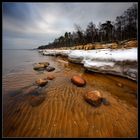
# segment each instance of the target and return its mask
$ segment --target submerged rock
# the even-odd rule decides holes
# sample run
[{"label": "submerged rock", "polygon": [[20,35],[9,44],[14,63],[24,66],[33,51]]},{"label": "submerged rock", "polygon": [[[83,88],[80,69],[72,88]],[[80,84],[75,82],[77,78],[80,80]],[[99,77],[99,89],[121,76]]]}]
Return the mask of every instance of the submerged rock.
[{"label": "submerged rock", "polygon": [[45,66],[43,67],[47,67],[51,64],[48,62],[40,62],[38,63]]},{"label": "submerged rock", "polygon": [[40,80],[36,80],[36,84],[39,86],[41,86],[41,87],[46,85],[48,82],[46,79],[38,79]]},{"label": "submerged rock", "polygon": [[56,70],[55,69],[55,68],[50,66],[49,65],[46,69],[48,72]]},{"label": "submerged rock", "polygon": [[36,70],[46,70],[44,69],[50,65],[49,62],[40,62],[36,64],[35,64],[33,69]]},{"label": "submerged rock", "polygon": [[102,103],[105,105],[110,105],[110,103],[106,98],[102,98]]},{"label": "submerged rock", "polygon": [[49,80],[53,80],[55,77],[52,75],[48,75],[47,78]]},{"label": "submerged rock", "polygon": [[34,107],[40,105],[45,99],[45,97],[43,96],[31,96],[30,98],[30,102],[29,100],[31,106]]},{"label": "submerged rock", "polygon": [[84,96],[84,99],[90,104],[97,107],[97,106],[101,105],[102,101],[102,99],[101,95],[99,91],[91,91],[87,92]]},{"label": "submerged rock", "polygon": [[116,84],[120,87],[123,87],[123,84],[122,83],[118,83]]},{"label": "submerged rock", "polygon": [[11,91],[9,93],[10,98],[11,97],[13,97],[22,93],[24,91],[22,89],[19,89]]},{"label": "submerged rock", "polygon": [[38,95],[38,93],[37,86],[32,86],[28,88],[23,90],[23,93],[26,95],[31,95],[29,94],[34,95]]},{"label": "submerged rock", "polygon": [[45,65],[43,64],[35,64],[33,69],[36,70],[44,70],[45,69]]},{"label": "submerged rock", "polygon": [[83,86],[87,83],[86,82],[82,77],[78,76],[74,76],[71,78],[71,82],[78,86],[82,87]]}]

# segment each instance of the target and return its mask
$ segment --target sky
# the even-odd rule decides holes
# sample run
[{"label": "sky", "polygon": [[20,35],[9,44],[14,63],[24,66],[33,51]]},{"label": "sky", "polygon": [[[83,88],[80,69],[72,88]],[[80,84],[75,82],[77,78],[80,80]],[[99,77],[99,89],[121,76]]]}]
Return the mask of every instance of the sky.
[{"label": "sky", "polygon": [[122,3],[106,3],[108,2],[100,3],[45,3],[23,3],[11,2],[6,3],[6,2],[2,4],[2,21],[3,49],[29,49],[36,48],[39,46],[48,44],[49,42],[53,42],[55,38],[57,38],[62,35],[67,31],[67,32],[71,32],[75,31],[74,24],[76,24],[80,25],[83,30],[85,30],[89,22],[93,21],[92,22],[96,25],[100,22],[102,23],[108,20],[115,21],[116,17],[121,15],[126,10],[130,7],[131,7],[133,3],[129,2]]}]

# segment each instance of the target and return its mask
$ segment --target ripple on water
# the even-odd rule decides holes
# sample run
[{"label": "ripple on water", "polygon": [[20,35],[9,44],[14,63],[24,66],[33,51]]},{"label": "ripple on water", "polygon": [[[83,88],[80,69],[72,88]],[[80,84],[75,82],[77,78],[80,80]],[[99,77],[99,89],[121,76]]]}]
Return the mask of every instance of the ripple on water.
[{"label": "ripple on water", "polygon": [[[137,136],[137,106],[134,105],[136,99],[134,94],[137,90],[137,85],[135,82],[122,78],[109,75],[105,75],[92,73],[84,73],[84,69],[79,65],[71,64],[67,64],[68,69],[64,70],[66,66],[59,64],[58,69],[62,70],[58,72],[51,72],[56,78],[50,81],[42,90],[38,90],[40,94],[36,96],[32,93],[25,97],[25,90],[28,89],[23,87],[33,84],[36,79],[40,78],[47,76],[48,72],[43,73],[40,75],[33,71],[26,71],[25,73],[7,76],[7,77],[3,79],[4,96],[5,102],[3,107],[4,111],[3,118],[3,135],[6,137],[10,136],[13,137],[17,136],[22,137],[133,137]],[[93,89],[99,90],[106,99],[110,102],[109,106],[102,105],[99,107],[94,107],[84,101],[83,95],[88,91]],[[70,79],[74,75],[80,75],[87,81],[87,85],[84,87],[78,87],[72,84]],[[42,96],[42,101],[38,105],[33,107],[30,103],[30,98],[34,96],[38,97]],[[131,95],[128,89],[127,93],[125,88],[118,87],[116,83],[123,83],[123,87],[131,88]],[[52,58],[48,61],[51,63],[52,61],[53,66],[57,67],[57,61],[53,61],[58,58]],[[13,91],[10,94],[9,91]]]}]

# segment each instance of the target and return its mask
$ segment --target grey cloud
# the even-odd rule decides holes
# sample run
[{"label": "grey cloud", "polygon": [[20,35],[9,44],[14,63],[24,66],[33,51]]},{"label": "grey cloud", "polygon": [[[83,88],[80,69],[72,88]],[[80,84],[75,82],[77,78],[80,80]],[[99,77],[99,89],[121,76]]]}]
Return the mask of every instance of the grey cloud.
[{"label": "grey cloud", "polygon": [[[52,41],[57,37],[64,34],[66,31],[70,32],[74,31],[74,24],[78,24],[84,29],[86,28],[87,24],[91,21],[97,25],[100,22],[104,22],[108,20],[114,21],[116,17],[117,16],[121,15],[124,11],[132,5],[132,3],[4,3],[3,6],[3,39],[5,43],[4,43],[6,47],[10,47],[15,46],[17,42],[19,48],[26,47],[32,47],[42,45]],[[10,43],[14,45],[9,45]]]}]

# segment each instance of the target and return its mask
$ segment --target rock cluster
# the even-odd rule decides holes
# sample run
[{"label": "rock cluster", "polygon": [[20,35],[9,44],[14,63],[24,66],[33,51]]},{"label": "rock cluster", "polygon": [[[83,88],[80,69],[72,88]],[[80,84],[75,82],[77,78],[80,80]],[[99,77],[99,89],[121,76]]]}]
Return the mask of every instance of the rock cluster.
[{"label": "rock cluster", "polygon": [[[39,79],[35,81],[35,85],[28,88],[23,92],[25,95],[29,95],[29,102],[32,107],[35,107],[39,105],[45,100],[45,96],[43,96],[42,87],[44,87],[48,82],[48,80],[53,80],[55,77],[52,75],[48,75],[47,78]],[[47,69],[47,71],[52,71],[56,69],[54,68],[48,65],[51,65],[47,62],[40,62],[37,64],[35,64],[33,69],[36,70],[43,70]],[[41,88],[38,88],[39,87]]]},{"label": "rock cluster", "polygon": [[[49,65],[51,64],[48,62],[40,62],[36,64],[35,64],[33,69],[36,70],[47,70],[48,72],[56,70],[55,69],[55,68]],[[48,82],[48,80],[53,80],[55,77],[52,75],[48,75],[47,78],[41,79],[36,80],[35,82],[38,86],[42,87],[46,85]]]},{"label": "rock cluster", "polygon": [[48,72],[56,70],[55,69],[55,68],[51,66],[48,65],[50,65],[49,62],[40,62],[36,64],[35,64],[33,69],[39,71],[43,71],[44,70],[48,71]]},{"label": "rock cluster", "polygon": [[[84,94],[84,97],[85,101],[92,105],[96,107],[100,106],[103,102],[104,105],[110,105],[110,103],[106,98],[102,97],[100,92],[96,90],[91,90],[93,91],[90,91]],[[81,77],[81,76],[76,75],[72,77],[71,80],[72,83],[79,87],[82,87],[86,85],[86,80]]]},{"label": "rock cluster", "polygon": [[[91,90],[93,91],[88,91],[90,92],[85,93],[84,97],[85,101],[92,105],[96,107],[100,106],[103,102],[104,105],[108,105],[110,104],[108,100],[107,99],[102,97],[100,92],[96,90]],[[86,80],[82,78],[82,77],[78,75],[74,75],[73,77],[72,75],[71,81],[73,84],[79,87],[82,87],[86,85]],[[47,62],[41,62],[37,64],[34,67],[35,70],[46,69],[48,72],[51,71],[55,70],[55,68],[48,65],[51,65]],[[47,77],[43,79],[39,79],[35,81],[36,85],[40,87],[41,87],[45,86],[48,82],[48,80],[53,80],[55,77],[52,75],[48,75]],[[37,95],[31,97],[30,103],[32,106],[36,106],[40,104],[44,101],[45,98],[43,97],[41,97]],[[32,91],[36,93],[37,93],[36,90],[32,90],[31,88],[31,91],[29,90],[30,93]]]}]

